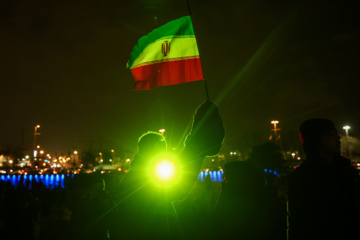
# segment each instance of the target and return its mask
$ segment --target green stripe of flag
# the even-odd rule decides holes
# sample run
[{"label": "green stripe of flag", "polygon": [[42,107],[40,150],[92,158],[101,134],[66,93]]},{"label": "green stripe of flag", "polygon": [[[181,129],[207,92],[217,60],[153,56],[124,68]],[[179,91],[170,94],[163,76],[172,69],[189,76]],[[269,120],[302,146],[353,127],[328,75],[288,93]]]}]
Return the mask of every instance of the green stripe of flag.
[{"label": "green stripe of flag", "polygon": [[190,16],[187,16],[174,20],[154,30],[147,35],[144,36],[139,39],[137,44],[134,48],[130,56],[130,59],[128,63],[128,68],[132,68],[135,61],[148,45],[154,42],[171,37],[184,38],[194,37],[194,30],[191,21]]},{"label": "green stripe of flag", "polygon": [[[165,38],[159,41],[154,42],[149,44],[140,54],[135,60],[132,65],[131,69],[152,62],[157,61],[155,62],[163,61],[165,62],[171,60],[169,59],[178,58],[195,57],[199,57],[199,54],[195,37],[194,36],[190,38],[179,38],[175,37],[171,38]],[[161,51],[161,46],[167,39],[169,43],[171,48],[167,56],[164,56]]]}]

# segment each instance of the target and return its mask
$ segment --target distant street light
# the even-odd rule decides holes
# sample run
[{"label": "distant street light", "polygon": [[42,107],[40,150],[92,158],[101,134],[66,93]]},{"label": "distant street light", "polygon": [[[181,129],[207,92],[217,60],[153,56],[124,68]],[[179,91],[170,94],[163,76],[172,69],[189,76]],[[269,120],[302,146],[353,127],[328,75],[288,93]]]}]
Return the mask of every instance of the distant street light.
[{"label": "distant street light", "polygon": [[346,134],[346,140],[349,156],[350,160],[351,158],[351,151],[349,142],[348,138],[349,136],[348,132],[350,128],[350,127],[351,126],[347,125],[342,128],[345,130]]},{"label": "distant street light", "polygon": [[351,127],[347,125],[342,128],[345,130],[347,138],[348,136],[348,131],[350,128]]},{"label": "distant street light", "polygon": [[112,150],[111,148],[112,158],[111,160],[110,158],[111,161],[109,162],[112,162],[112,160],[113,159],[114,159],[115,162],[115,152],[113,148]]},{"label": "distant street light", "polygon": [[271,130],[274,131],[275,141],[276,145],[277,143],[277,139],[278,141],[277,136],[277,131],[282,130],[279,128],[277,128],[277,124],[279,124],[279,121],[277,120],[272,120],[271,123],[272,124],[274,125],[274,129]]},{"label": "distant street light", "polygon": [[33,145],[34,155],[34,159],[36,157],[35,154],[36,156],[35,152],[36,148],[35,149],[36,143],[36,136],[41,134],[36,131],[40,128],[40,125],[36,125],[34,128],[34,136]]},{"label": "distant street light", "polygon": [[101,164],[103,161],[103,156],[102,152],[99,152],[100,160]]},{"label": "distant street light", "polygon": [[76,160],[78,152],[76,149],[73,151],[73,165],[75,168],[76,164]]},{"label": "distant street light", "polygon": [[165,129],[159,129],[159,132],[163,135],[164,135]]}]

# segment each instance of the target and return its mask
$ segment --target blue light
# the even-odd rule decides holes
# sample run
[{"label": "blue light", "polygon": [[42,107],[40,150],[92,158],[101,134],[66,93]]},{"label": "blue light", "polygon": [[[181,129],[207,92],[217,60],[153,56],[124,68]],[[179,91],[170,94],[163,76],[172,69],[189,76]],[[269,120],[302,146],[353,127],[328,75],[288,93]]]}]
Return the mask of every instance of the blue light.
[{"label": "blue light", "polygon": [[56,178],[56,184],[55,182],[57,188],[60,184],[60,177],[57,173]]},{"label": "blue light", "polygon": [[63,173],[61,176],[61,187],[64,188],[65,188],[64,182],[65,176]]},{"label": "blue light", "polygon": [[265,173],[267,173],[269,171],[266,169],[264,169]]},{"label": "blue light", "polygon": [[217,178],[218,182],[221,182],[222,180],[221,175],[221,171],[217,171]]},{"label": "blue light", "polygon": [[18,174],[20,175],[13,175],[8,174],[4,175],[0,175],[0,180],[3,181],[10,181],[12,185],[16,187],[19,183],[23,183],[25,185],[27,180],[31,181],[30,182],[29,189],[33,188],[32,187],[32,183],[35,179],[36,182],[42,182],[47,188],[52,187],[50,188],[58,187],[65,188],[65,179],[66,177],[63,173],[60,177],[60,175],[44,175],[24,175]]},{"label": "blue light", "polygon": [[45,175],[45,181],[44,179],[43,183],[48,189],[49,185],[49,175]]},{"label": "blue light", "polygon": [[16,177],[14,174],[12,177],[12,185],[16,185],[17,184]]},{"label": "blue light", "polygon": [[213,182],[222,182],[223,180],[223,172],[221,171],[217,171],[213,170],[215,171],[201,171],[198,176],[198,180],[204,182],[206,178],[206,177],[210,176],[210,180]]},{"label": "blue light", "polygon": [[51,189],[54,188],[54,175],[52,175],[54,174],[50,175],[50,187]]},{"label": "blue light", "polygon": [[269,170],[269,173],[272,173],[272,170]]}]

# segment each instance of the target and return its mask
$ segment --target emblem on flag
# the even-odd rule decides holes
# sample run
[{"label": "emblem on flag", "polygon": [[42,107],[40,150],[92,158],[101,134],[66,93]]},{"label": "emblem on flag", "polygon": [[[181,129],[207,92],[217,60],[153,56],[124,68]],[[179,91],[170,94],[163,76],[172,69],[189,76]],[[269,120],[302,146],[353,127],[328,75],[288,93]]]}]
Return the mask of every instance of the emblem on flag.
[{"label": "emblem on flag", "polygon": [[164,57],[166,57],[170,51],[170,43],[167,41],[166,41],[163,43],[162,44],[161,50]]}]

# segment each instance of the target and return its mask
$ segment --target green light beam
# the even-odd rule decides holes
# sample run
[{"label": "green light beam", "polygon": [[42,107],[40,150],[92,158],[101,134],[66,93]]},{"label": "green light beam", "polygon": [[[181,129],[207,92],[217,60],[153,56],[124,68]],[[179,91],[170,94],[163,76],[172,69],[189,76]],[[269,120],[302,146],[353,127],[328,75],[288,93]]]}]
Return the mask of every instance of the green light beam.
[{"label": "green light beam", "polygon": [[245,65],[237,74],[216,99],[215,102],[218,103],[222,102],[225,98],[234,95],[237,91],[233,91],[230,95],[231,90],[235,88],[239,89],[247,83],[252,77],[268,60],[278,49],[288,38],[291,34],[291,31],[287,30],[288,26],[288,22],[284,21],[283,23],[278,25],[265,40],[255,53],[249,60]]}]

